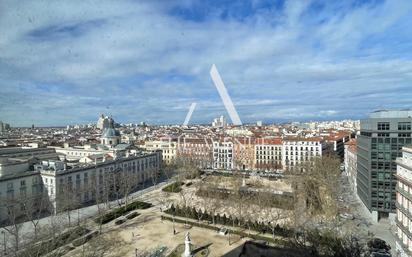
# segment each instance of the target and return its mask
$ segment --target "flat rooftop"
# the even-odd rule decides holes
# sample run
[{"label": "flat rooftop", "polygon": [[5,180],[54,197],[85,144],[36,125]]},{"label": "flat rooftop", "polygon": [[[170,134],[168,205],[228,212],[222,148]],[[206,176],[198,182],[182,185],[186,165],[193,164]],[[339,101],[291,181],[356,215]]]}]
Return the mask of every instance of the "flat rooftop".
[{"label": "flat rooftop", "polygon": [[411,118],[412,116],[412,110],[410,109],[406,109],[404,110],[380,110],[373,112],[369,115],[369,118]]}]

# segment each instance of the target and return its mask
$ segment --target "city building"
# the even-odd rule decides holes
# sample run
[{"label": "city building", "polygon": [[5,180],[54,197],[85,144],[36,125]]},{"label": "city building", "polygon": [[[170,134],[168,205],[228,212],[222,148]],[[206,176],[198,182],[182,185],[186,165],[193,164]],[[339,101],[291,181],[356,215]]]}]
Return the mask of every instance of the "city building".
[{"label": "city building", "polygon": [[233,142],[229,141],[225,138],[226,139],[215,141],[213,141],[213,168],[216,169],[226,170],[230,170],[234,169],[233,146]]},{"label": "city building", "polygon": [[412,146],[403,147],[402,152],[402,157],[397,158],[397,168],[396,177],[398,181],[396,189],[396,224],[397,228],[396,239],[396,248],[397,256],[404,257],[412,257]]},{"label": "city building", "polygon": [[227,124],[226,120],[224,116],[220,116],[219,118],[215,118],[212,123],[212,127],[223,128],[224,128],[228,125]]},{"label": "city building", "polygon": [[98,129],[102,130],[106,128],[109,128],[112,124],[113,126],[113,119],[111,117],[105,116],[103,115],[105,114],[101,114],[101,115],[98,120],[96,126]]},{"label": "city building", "polygon": [[[121,187],[112,183],[120,183],[122,178],[127,179],[128,190],[131,192],[137,190],[142,183],[152,182],[153,176],[157,176],[160,170],[162,158],[160,152],[148,153],[139,153],[135,152],[122,157],[93,163],[69,166],[64,162],[56,160],[42,161],[27,159],[20,159],[5,157],[0,157],[0,223],[9,222],[13,219],[19,219],[29,211],[35,212],[37,207],[58,212],[68,208],[75,208],[96,201],[97,197],[108,200],[121,195],[113,195],[120,192],[112,192],[113,188]],[[69,203],[74,205],[68,207]]]},{"label": "city building", "polygon": [[177,152],[177,139],[167,138],[162,140],[145,141],[145,143],[143,147],[146,151],[155,151],[159,150],[162,152],[163,160],[166,164],[170,164],[174,162],[176,160]]},{"label": "city building", "polygon": [[10,125],[7,123],[3,123],[1,120],[0,123],[0,135],[4,133],[9,130],[10,130]]},{"label": "city building", "polygon": [[28,211],[35,212],[38,205],[37,202],[43,191],[39,173],[33,170],[33,161],[28,159],[20,159],[5,157],[0,157],[0,225],[7,221],[12,222],[16,222],[20,217],[25,215]]},{"label": "city building", "polygon": [[63,147],[53,147],[58,154],[61,160],[76,161],[83,159],[82,161],[88,160],[83,157],[91,156],[106,155],[108,154],[115,158],[117,156],[124,156],[127,150],[129,150],[132,146],[129,144],[121,143],[121,136],[118,130],[115,129],[113,120],[111,120],[108,127],[104,128],[100,137],[100,144],[87,144],[79,146],[75,146],[71,147],[68,143],[64,143]]},{"label": "city building", "polygon": [[239,170],[254,170],[255,168],[255,138],[251,137],[235,137],[233,141],[234,150],[233,155],[234,165],[234,169]]},{"label": "city building", "polygon": [[[89,165],[67,168],[62,161],[52,162],[44,161],[34,166],[35,171],[39,172],[41,177],[43,186],[55,211],[58,212],[71,207],[66,205],[71,203],[74,199],[76,204],[83,205],[95,202],[97,198],[101,201],[107,201],[123,195],[125,190],[129,193],[136,191],[143,183],[147,182],[152,183],[153,176],[158,177],[162,161],[160,152],[155,152],[150,154],[142,153],[132,154],[115,159]],[[120,188],[124,186],[128,188]]]},{"label": "city building", "polygon": [[259,170],[269,170],[273,171],[282,169],[282,149],[283,147],[281,138],[257,138],[255,145],[255,153],[254,157],[255,161],[255,168]]},{"label": "city building", "polygon": [[291,169],[295,167],[304,162],[309,161],[314,157],[321,157],[326,150],[327,146],[323,138],[319,137],[302,138],[300,137],[286,137],[282,139],[282,165],[285,170]]},{"label": "city building", "polygon": [[344,155],[345,143],[349,141],[351,137],[351,132],[345,131],[337,131],[330,129],[319,134],[322,136],[325,135],[324,138],[326,142],[327,143],[331,145],[331,150],[333,150],[339,157],[343,162],[344,158]]},{"label": "city building", "polygon": [[344,160],[345,174],[347,175],[348,179],[349,182],[354,192],[356,192],[357,188],[357,143],[356,139],[351,139],[351,140],[346,143],[345,142],[344,151]]},{"label": "city building", "polygon": [[361,200],[369,210],[375,220],[388,217],[390,213],[394,213],[396,208],[396,178],[395,176],[397,167],[396,158],[402,155],[401,150],[403,146],[411,144],[411,135],[412,111],[408,110],[394,111],[388,111],[384,110],[371,113],[368,119],[362,120],[360,134],[357,139],[357,192]]},{"label": "city building", "polygon": [[199,168],[212,168],[212,161],[213,163],[212,154],[212,140],[204,138],[203,139],[199,138],[188,138],[184,137],[183,139],[179,138],[177,149],[177,153],[176,155],[179,160],[184,162],[188,161]]},{"label": "city building", "polygon": [[53,148],[41,148],[21,147],[7,147],[3,148],[0,148],[0,157],[14,158],[23,159],[29,159],[34,158],[38,160],[58,160],[58,155],[55,149]]}]

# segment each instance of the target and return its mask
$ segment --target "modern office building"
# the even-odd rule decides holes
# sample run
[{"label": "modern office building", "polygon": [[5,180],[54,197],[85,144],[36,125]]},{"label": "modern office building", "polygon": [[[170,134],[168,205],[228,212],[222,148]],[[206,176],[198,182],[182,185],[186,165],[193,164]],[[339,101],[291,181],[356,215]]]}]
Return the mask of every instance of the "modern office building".
[{"label": "modern office building", "polygon": [[397,225],[396,250],[397,256],[404,257],[408,257],[412,256],[412,187],[412,147],[408,146],[403,148],[402,153],[402,157],[397,159],[397,170],[396,177],[398,180],[397,192],[396,194],[397,204],[396,208],[397,210],[396,227]]},{"label": "modern office building", "polygon": [[383,110],[371,113],[368,119],[362,120],[360,134],[357,141],[357,192],[360,198],[372,214],[373,218],[377,220],[384,217],[388,217],[390,213],[394,213],[396,208],[396,183],[397,181],[395,176],[397,167],[396,158],[401,156],[401,150],[404,145],[411,144],[411,134],[412,110],[389,111]]}]

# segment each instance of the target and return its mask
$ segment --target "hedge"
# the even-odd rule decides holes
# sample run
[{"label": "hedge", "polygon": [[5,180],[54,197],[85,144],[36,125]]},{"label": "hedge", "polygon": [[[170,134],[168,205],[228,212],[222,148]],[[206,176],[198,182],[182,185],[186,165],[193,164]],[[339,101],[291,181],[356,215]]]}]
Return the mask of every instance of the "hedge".
[{"label": "hedge", "polygon": [[181,186],[185,184],[182,182],[175,182],[173,183],[172,183],[166,186],[162,189],[162,191],[167,192],[177,193],[181,191],[182,190]]},{"label": "hedge", "polygon": [[[260,240],[276,244],[282,244],[286,243],[283,240],[277,239],[272,238],[261,235],[251,234],[246,233],[243,231],[228,229],[228,233],[234,234],[238,235],[242,237],[247,237],[251,238],[255,240]],[[187,224],[198,227],[213,230],[217,232],[221,229],[213,225],[195,222],[187,220],[187,221],[176,218],[174,218],[167,216],[163,216],[162,214],[161,219],[163,220],[167,220],[177,222],[175,223]]]},{"label": "hedge", "polygon": [[214,216],[207,212],[203,212],[200,210],[196,210],[196,208],[184,207],[176,207],[172,204],[170,208],[165,211],[166,214],[189,218],[197,220],[201,220],[211,222],[215,221],[216,224],[235,226],[246,229],[251,229],[256,231],[260,233],[269,233],[284,237],[288,237],[293,235],[293,231],[289,229],[281,227],[277,224],[274,229],[270,224],[266,224],[262,222],[253,221],[234,218],[225,214],[222,216],[214,214]]},{"label": "hedge", "polygon": [[77,247],[84,244],[94,237],[100,234],[99,233],[98,231],[94,231],[92,232],[87,234],[77,239],[72,242],[73,246]]},{"label": "hedge", "polygon": [[136,212],[133,212],[125,216],[126,219],[130,219],[129,220],[134,218],[140,215],[140,214]]},{"label": "hedge", "polygon": [[89,233],[90,231],[89,229],[82,227],[75,227],[75,228],[68,230],[53,238],[47,239],[49,240],[42,241],[30,247],[26,250],[23,250],[16,255],[20,257],[33,256],[33,255],[40,256],[45,255],[53,251],[58,248],[67,244]]},{"label": "hedge", "polygon": [[152,204],[146,202],[136,201],[131,203],[130,202],[127,206],[123,206],[115,209],[111,211],[96,218],[94,221],[99,224],[105,224],[129,212],[133,210],[140,209],[146,209],[152,207]]}]

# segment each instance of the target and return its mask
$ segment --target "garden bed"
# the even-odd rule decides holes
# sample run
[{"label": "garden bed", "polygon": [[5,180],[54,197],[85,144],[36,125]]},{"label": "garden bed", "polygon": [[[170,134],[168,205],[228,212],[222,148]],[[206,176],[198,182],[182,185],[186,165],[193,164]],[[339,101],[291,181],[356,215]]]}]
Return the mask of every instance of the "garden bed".
[{"label": "garden bed", "polygon": [[123,206],[119,208],[117,208],[111,211],[96,218],[94,221],[99,224],[105,224],[129,212],[133,210],[140,209],[146,209],[152,207],[152,204],[145,202],[138,201],[130,203],[127,206]]},{"label": "garden bed", "polygon": [[183,182],[176,182],[172,183],[166,186],[162,189],[162,191],[167,192],[177,193],[181,191],[184,184]]}]

